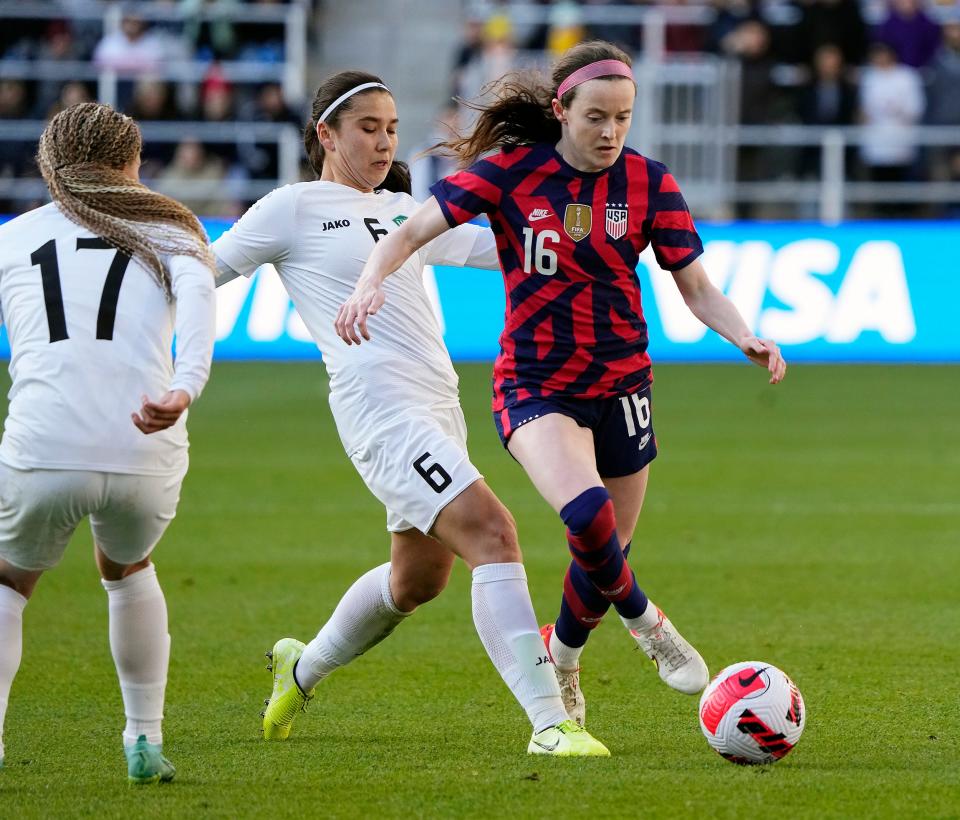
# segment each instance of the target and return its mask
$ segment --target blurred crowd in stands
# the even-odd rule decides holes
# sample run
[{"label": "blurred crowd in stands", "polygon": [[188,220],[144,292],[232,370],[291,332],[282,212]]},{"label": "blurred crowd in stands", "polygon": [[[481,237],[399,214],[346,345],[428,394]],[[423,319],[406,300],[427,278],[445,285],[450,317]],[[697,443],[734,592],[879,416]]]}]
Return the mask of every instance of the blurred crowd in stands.
[{"label": "blurred crowd in stands", "polygon": [[[916,143],[908,127],[919,124],[960,127],[960,0],[579,0],[532,0],[544,12],[536,22],[522,16],[509,0],[481,0],[465,3],[464,33],[455,50],[449,95],[475,100],[487,83],[516,68],[545,63],[578,41],[596,37],[614,41],[636,56],[645,48],[643,25],[637,21],[588,24],[589,12],[603,6],[676,8],[696,14],[666,24],[663,40],[667,73],[672,59],[705,60],[709,54],[738,62],[741,70],[740,124],[862,125],[869,129],[860,146],[847,151],[846,178],[877,181],[960,181],[960,128],[955,145],[924,148]],[[117,32],[105,35],[103,19],[5,19],[0,31],[0,70],[6,61],[48,62],[83,61],[119,72],[117,106],[141,121],[220,123],[249,122],[289,123],[300,129],[308,100],[286,101],[279,82],[235,83],[227,80],[220,61],[240,60],[275,66],[285,61],[284,24],[239,22],[220,15],[196,17],[213,0],[178,0],[182,20],[146,22],[127,9]],[[184,198],[198,212],[231,216],[247,204],[230,195],[230,180],[276,180],[278,173],[277,144],[253,140],[205,143],[186,125],[180,142],[147,141],[142,171],[146,180],[224,181],[216,197]],[[47,119],[66,106],[96,97],[95,79],[23,79],[0,72],[0,121]],[[739,149],[737,174],[741,181],[820,178],[820,148],[813,146],[785,151],[761,147]],[[0,177],[38,176],[33,160],[34,139],[22,142],[0,139]],[[158,68],[180,61],[198,61],[207,67],[199,80],[173,82],[158,78]],[[421,187],[451,168],[443,157],[418,162]],[[283,0],[215,0],[217,9],[283,4]],[[457,124],[457,106],[446,105],[440,113],[441,124]],[[0,212],[23,209],[28,203],[5,202],[0,193]]]},{"label": "blurred crowd in stands", "polygon": [[[98,68],[115,69],[119,77],[117,107],[140,121],[216,123],[251,122],[290,123],[302,129],[301,112],[289,105],[278,82],[233,84],[225,78],[220,61],[246,61],[268,65],[284,64],[284,24],[239,22],[227,19],[197,20],[195,13],[209,0],[179,0],[184,21],[152,23],[125,11],[117,33],[106,34],[102,19],[5,19],[0,31],[0,120],[46,120],[70,105],[97,98],[97,81],[5,78],[2,73],[3,61],[89,62]],[[230,195],[230,180],[278,178],[278,153],[276,143],[247,140],[203,143],[186,126],[180,142],[145,141],[141,176],[146,180],[224,181],[220,194],[212,197],[181,198],[198,213],[229,216],[241,213],[246,203]],[[0,141],[0,177],[39,176],[33,158],[36,139],[22,141]],[[173,82],[160,78],[160,69],[183,61],[196,61],[207,66],[197,82]],[[24,209],[36,203],[4,202],[0,195],[0,213]],[[241,5],[238,0],[215,0],[222,11]],[[254,0],[246,5],[281,5],[283,0]]]},{"label": "blurred crowd in stands", "polygon": [[[960,126],[960,4],[955,0],[739,0],[632,2],[628,0],[537,0],[536,5],[546,7],[546,22],[518,26],[509,1],[476,4],[455,57],[452,93],[468,99],[478,96],[485,84],[513,67],[529,66],[531,52],[551,58],[582,39],[599,38],[613,41],[632,54],[641,54],[645,44],[642,24],[588,24],[589,11],[601,6],[670,7],[711,6],[703,22],[667,22],[663,43],[669,72],[669,60],[715,55],[739,61],[741,72],[739,122],[744,125],[864,126],[867,130],[859,149],[847,152],[846,178],[883,182],[960,180],[960,128],[953,146],[924,149],[913,140],[910,125]],[[820,148],[812,147],[787,151],[745,147],[738,152],[738,178],[742,181],[762,181],[771,177],[817,179],[820,175]],[[900,213],[926,213],[925,209],[900,209]]]}]

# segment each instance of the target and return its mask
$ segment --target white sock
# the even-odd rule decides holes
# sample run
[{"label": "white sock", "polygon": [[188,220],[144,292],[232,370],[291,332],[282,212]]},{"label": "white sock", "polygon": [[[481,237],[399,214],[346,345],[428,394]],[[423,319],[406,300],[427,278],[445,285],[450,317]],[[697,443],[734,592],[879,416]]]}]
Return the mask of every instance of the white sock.
[{"label": "white sock", "polygon": [[642,632],[648,632],[659,624],[660,614],[658,608],[654,603],[648,600],[648,605],[640,616],[633,618],[625,618],[621,616],[621,620],[627,629]]},{"label": "white sock", "polygon": [[549,650],[552,658],[557,668],[563,671],[576,671],[579,667],[579,658],[583,650],[585,645],[578,647],[570,647],[563,643],[556,635],[556,629],[551,634],[549,646]]},{"label": "white sock", "polygon": [[524,567],[519,563],[498,563],[478,566],[473,571],[472,593],[474,624],[492,662],[527,714],[536,733],[569,719],[562,703],[556,675],[540,636],[528,589]]},{"label": "white sock", "polygon": [[306,647],[295,669],[296,680],[303,691],[308,692],[321,680],[337,668],[345,665],[386,638],[404,618],[411,614],[398,610],[390,590],[390,564],[386,563],[367,572],[354,583],[343,596],[329,620]]},{"label": "white sock", "polygon": [[123,734],[124,745],[133,745],[140,735],[145,735],[149,743],[162,744],[161,726],[170,650],[170,641],[166,603],[154,567],[150,565],[118,581],[101,581],[108,594],[110,645],[118,675],[127,722]]},{"label": "white sock", "polygon": [[28,600],[8,586],[0,585],[0,759],[4,757],[3,736],[3,726],[11,685],[20,665],[22,654],[22,614]]}]

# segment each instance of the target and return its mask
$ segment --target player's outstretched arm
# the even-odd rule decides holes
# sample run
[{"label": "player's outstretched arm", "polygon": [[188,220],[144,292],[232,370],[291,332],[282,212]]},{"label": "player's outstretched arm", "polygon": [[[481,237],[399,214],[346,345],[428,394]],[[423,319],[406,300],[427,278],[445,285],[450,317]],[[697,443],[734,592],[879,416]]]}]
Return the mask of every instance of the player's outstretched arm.
[{"label": "player's outstretched arm", "polygon": [[362,339],[370,340],[367,324],[368,317],[375,314],[386,300],[382,285],[387,276],[393,273],[413,254],[426,244],[450,228],[435,197],[431,197],[397,230],[391,233],[376,245],[368,259],[352,294],[340,308],[334,324],[338,335],[347,344],[360,344]]},{"label": "player's outstretched arm", "polygon": [[688,308],[700,321],[738,347],[748,359],[769,371],[771,384],[778,384],[785,376],[786,364],[777,345],[772,340],[759,338],[752,333],[733,302],[711,283],[701,262],[697,260],[672,274]]}]

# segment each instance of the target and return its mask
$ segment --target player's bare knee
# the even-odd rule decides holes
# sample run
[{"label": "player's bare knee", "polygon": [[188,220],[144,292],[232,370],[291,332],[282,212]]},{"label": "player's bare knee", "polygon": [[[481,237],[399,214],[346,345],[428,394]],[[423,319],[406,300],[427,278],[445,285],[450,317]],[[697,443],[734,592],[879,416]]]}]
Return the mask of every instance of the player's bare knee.
[{"label": "player's bare knee", "polygon": [[509,511],[501,504],[498,508],[483,520],[480,525],[480,538],[482,545],[481,551],[487,559],[482,563],[513,563],[522,561],[522,556],[519,545],[515,521]]},{"label": "player's bare knee", "polygon": [[130,564],[122,564],[115,562],[108,557],[99,547],[95,547],[95,557],[99,572],[104,580],[111,581],[117,581],[129,576],[149,566],[151,562],[149,556],[146,557],[140,561]]}]

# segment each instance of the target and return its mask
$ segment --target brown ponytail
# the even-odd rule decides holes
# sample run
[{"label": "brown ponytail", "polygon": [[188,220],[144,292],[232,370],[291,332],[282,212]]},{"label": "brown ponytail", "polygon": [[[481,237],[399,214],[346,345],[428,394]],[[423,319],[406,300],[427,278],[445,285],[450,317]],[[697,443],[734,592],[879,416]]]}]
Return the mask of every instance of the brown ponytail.
[{"label": "brown ponytail", "polygon": [[[552,101],[561,83],[572,73],[585,66],[601,60],[614,59],[631,66],[632,60],[624,51],[608,42],[598,40],[581,43],[567,50],[555,65],[549,81],[537,72],[516,73],[505,76],[487,88],[495,98],[489,105],[460,101],[465,105],[480,114],[471,132],[437,144],[433,149],[457,155],[462,166],[470,165],[487,152],[511,146],[560,141],[562,127],[552,111]],[[560,102],[566,108],[572,104],[577,92],[575,87],[565,93]]]},{"label": "brown ponytail", "polygon": [[80,103],[58,113],[46,127],[40,139],[36,159],[53,201],[68,219],[87,229],[146,266],[168,297],[172,298],[171,278],[162,257],[169,255],[188,255],[198,259],[214,271],[215,265],[206,234],[195,214],[176,200],[153,191],[126,176],[121,170],[140,155],[141,134],[134,120],[101,103]]},{"label": "brown ponytail", "polygon": [[[333,101],[356,86],[370,82],[384,83],[379,77],[362,71],[345,71],[332,76],[319,87],[312,104],[310,120],[306,123],[303,134],[304,149],[311,166],[319,179],[322,173],[325,152],[317,136],[317,121],[319,117]],[[411,194],[411,177],[407,164],[401,161],[394,160],[380,189]],[[359,92],[342,103],[326,118],[326,124],[336,129],[341,114],[351,110],[355,99],[365,94],[378,92],[387,93],[384,89],[373,88]]]}]

